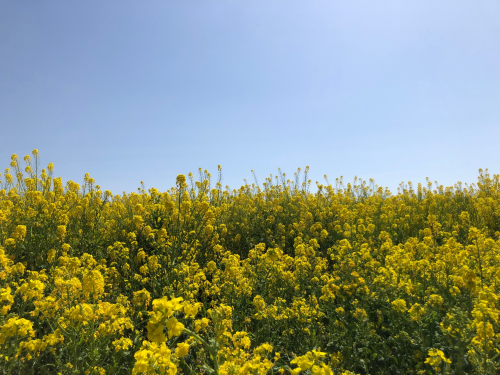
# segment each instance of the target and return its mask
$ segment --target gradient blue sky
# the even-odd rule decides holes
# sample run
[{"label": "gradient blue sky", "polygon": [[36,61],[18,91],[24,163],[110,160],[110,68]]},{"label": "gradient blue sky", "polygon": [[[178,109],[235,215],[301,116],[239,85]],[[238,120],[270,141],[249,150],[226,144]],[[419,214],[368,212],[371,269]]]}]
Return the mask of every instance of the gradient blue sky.
[{"label": "gradient blue sky", "polygon": [[356,175],[394,189],[402,181],[425,182],[425,176],[449,186],[457,181],[476,182],[478,168],[489,168],[491,173],[500,173],[500,0],[393,0],[320,1],[316,0],[262,0],[61,1],[5,1],[0,2],[0,168],[8,167],[12,152],[22,157],[38,147],[43,165],[54,162],[56,175],[79,182],[87,171],[105,189],[118,193],[135,190],[143,179],[146,185],[164,190],[174,185],[176,175],[204,168],[216,175],[218,163],[223,166],[224,183],[235,189],[252,180],[252,168],[261,182],[279,167],[291,176],[297,167],[310,166],[313,182],[327,174],[332,181],[341,174],[349,181]]}]

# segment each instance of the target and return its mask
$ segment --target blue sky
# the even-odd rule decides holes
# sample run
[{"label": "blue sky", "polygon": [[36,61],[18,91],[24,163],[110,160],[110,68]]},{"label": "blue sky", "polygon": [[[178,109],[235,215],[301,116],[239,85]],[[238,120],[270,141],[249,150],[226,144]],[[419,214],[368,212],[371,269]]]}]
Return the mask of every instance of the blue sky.
[{"label": "blue sky", "polygon": [[79,182],[87,171],[103,188],[118,193],[135,190],[142,181],[163,191],[174,185],[176,174],[195,172],[201,167],[216,174],[218,163],[223,167],[224,183],[235,189],[252,180],[252,168],[261,182],[280,168],[291,176],[298,167],[311,166],[310,179],[322,181],[324,173],[332,180],[343,175],[348,182],[356,175],[394,189],[402,181],[424,182],[427,176],[448,186],[458,181],[476,182],[478,168],[489,168],[491,173],[500,173],[500,2],[496,0],[467,1],[459,0],[300,1],[296,0],[209,1],[205,0],[92,1],[1,1],[0,7],[0,168],[8,167],[11,153],[23,156],[38,147],[43,165],[54,162],[56,175]]}]

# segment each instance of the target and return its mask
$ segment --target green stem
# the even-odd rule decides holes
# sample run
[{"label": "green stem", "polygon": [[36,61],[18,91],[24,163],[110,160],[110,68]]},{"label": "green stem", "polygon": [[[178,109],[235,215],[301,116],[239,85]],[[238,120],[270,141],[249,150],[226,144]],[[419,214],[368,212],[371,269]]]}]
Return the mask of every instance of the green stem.
[{"label": "green stem", "polygon": [[184,332],[193,337],[201,343],[209,351],[213,358],[214,365],[214,369],[215,374],[219,374],[219,365],[217,357],[217,353],[213,347],[205,340],[197,334],[188,329],[184,328],[183,332]]}]

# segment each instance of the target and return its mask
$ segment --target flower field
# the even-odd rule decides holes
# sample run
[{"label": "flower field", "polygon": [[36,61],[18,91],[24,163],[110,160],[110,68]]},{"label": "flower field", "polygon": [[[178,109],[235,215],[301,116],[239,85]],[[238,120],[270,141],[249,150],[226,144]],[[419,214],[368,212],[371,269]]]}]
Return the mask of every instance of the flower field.
[{"label": "flower field", "polygon": [[306,168],[303,175],[269,177],[263,184],[247,184],[236,191],[221,187],[221,170],[216,178],[201,169],[198,177],[179,175],[175,187],[163,193],[153,188],[119,196],[102,190],[87,174],[82,185],[53,176],[53,165],[41,169],[37,149],[22,162],[14,154],[0,186],[0,374],[437,374],[496,374],[500,368],[500,177],[481,170],[476,185],[402,185],[396,194],[358,179],[352,184],[320,184],[311,192]]}]

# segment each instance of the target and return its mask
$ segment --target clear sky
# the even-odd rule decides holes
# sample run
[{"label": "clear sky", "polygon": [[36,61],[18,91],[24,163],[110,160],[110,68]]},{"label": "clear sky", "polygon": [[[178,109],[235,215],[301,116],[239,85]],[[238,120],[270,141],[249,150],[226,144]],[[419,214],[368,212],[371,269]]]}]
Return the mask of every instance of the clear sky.
[{"label": "clear sky", "polygon": [[163,191],[175,184],[176,174],[196,173],[200,166],[216,175],[218,163],[223,166],[224,184],[238,189],[245,179],[253,182],[252,168],[261,182],[279,167],[291,176],[298,167],[309,165],[313,182],[327,174],[332,181],[341,174],[349,181],[356,175],[394,189],[402,181],[424,182],[427,176],[447,186],[458,181],[476,182],[478,168],[489,168],[491,173],[500,173],[500,1],[496,0],[358,0],[354,1],[314,0],[154,0],[0,1],[0,168],[8,167],[12,152],[22,157],[38,147],[43,165],[54,162],[56,175],[79,182],[87,171],[105,189],[118,193],[135,190],[142,181]]}]

